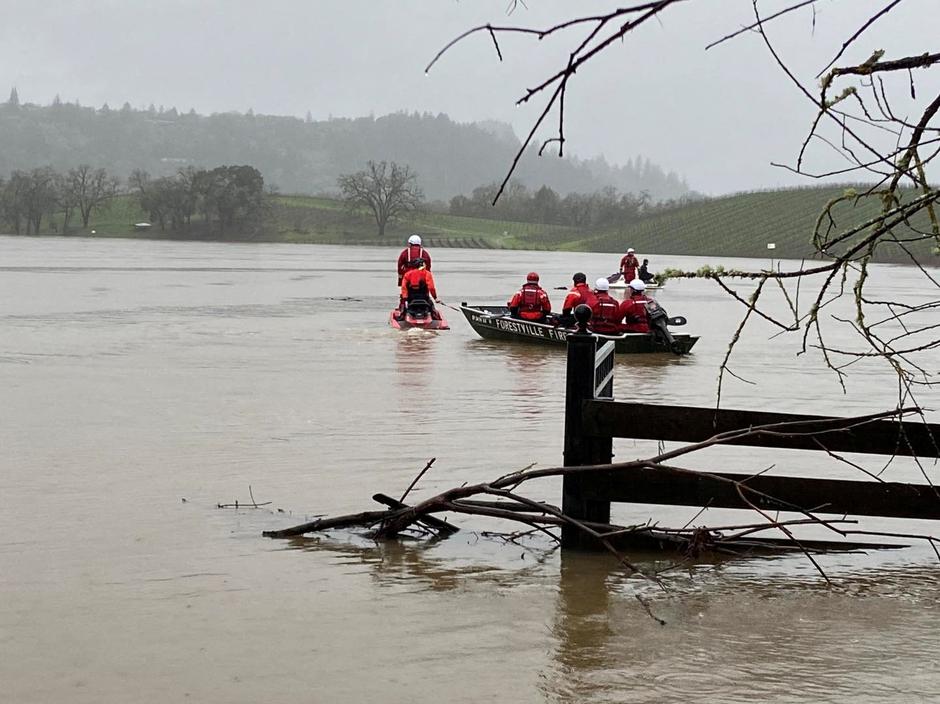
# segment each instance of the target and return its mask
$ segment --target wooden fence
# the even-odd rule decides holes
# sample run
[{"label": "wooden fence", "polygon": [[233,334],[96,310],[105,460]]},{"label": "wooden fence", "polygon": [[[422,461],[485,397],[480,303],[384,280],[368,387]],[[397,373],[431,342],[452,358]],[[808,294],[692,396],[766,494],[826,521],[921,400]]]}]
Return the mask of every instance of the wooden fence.
[{"label": "wooden fence", "polygon": [[[626,403],[612,400],[614,356],[610,341],[598,349],[595,336],[578,332],[568,336],[564,466],[610,464],[612,457],[613,437],[689,443],[701,442],[721,433],[773,424],[789,424],[771,434],[751,434],[725,444],[812,451],[847,452],[895,456],[940,457],[940,425],[877,419],[846,428],[846,419],[753,411]],[[565,476],[563,485],[562,512],[581,521],[610,523],[610,502],[623,502],[729,508],[749,508],[845,515],[940,519],[940,489],[934,486],[887,482],[719,473],[702,474],[656,468],[641,468]],[[563,547],[594,547],[579,530],[565,527],[562,536]],[[751,490],[746,502],[736,483],[745,480]]]}]

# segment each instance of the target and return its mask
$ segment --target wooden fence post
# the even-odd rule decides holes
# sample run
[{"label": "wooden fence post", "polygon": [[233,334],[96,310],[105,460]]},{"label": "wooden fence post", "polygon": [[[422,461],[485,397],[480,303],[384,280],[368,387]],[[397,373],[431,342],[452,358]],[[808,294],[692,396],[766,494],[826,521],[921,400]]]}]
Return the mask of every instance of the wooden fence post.
[{"label": "wooden fence post", "polygon": [[[595,398],[595,356],[597,348],[597,337],[587,332],[586,325],[590,317],[590,308],[582,304],[576,308],[575,313],[579,328],[578,332],[569,334],[567,340],[566,396],[565,409],[564,466],[573,466],[610,463],[612,458],[612,437],[586,437],[583,431],[582,402]],[[595,483],[603,479],[578,476],[564,476],[563,483],[562,512],[576,520],[604,523],[610,523],[610,500],[589,499],[584,496],[588,483]],[[562,526],[562,548],[597,548],[597,544],[581,531],[571,526]],[[597,496],[599,492],[593,491],[592,495]]]}]

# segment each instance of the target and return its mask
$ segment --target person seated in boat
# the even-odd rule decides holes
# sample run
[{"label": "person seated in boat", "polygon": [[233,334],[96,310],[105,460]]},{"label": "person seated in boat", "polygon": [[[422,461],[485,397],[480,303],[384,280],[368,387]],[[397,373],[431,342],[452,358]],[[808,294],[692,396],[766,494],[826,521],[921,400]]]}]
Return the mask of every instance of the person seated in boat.
[{"label": "person seated in boat", "polygon": [[645,283],[648,284],[656,277],[648,271],[648,265],[649,261],[648,259],[644,259],[637,272],[637,277]]},{"label": "person seated in boat", "polygon": [[539,284],[539,274],[531,271],[526,278],[526,282],[520,290],[516,292],[507,304],[512,317],[534,322],[544,323],[551,311],[551,305],[547,293]]},{"label": "person seated in boat", "polygon": [[559,318],[559,324],[566,327],[574,326],[575,320],[572,310],[582,303],[592,307],[596,299],[594,294],[586,282],[586,275],[581,272],[573,274],[573,287],[569,291],[563,304],[562,314]]},{"label": "person seated in boat", "polygon": [[592,332],[609,335],[617,335],[623,333],[621,303],[609,295],[609,289],[610,283],[606,277],[596,279],[594,291],[595,301],[591,306],[592,314],[588,327]]},{"label": "person seated in boat", "polygon": [[398,285],[402,285],[402,278],[407,271],[416,268],[416,262],[419,258],[423,260],[426,268],[430,273],[431,267],[431,257],[425,248],[423,248],[421,237],[416,234],[412,234],[408,239],[408,244],[401,252],[398,259]]},{"label": "person seated in boat", "polygon": [[439,314],[434,307],[434,302],[439,302],[433,276],[427,269],[423,258],[419,257],[415,260],[415,267],[405,272],[401,282],[401,300],[399,318],[408,306],[418,301],[423,301],[431,310],[433,318],[437,319]]},{"label": "person seated in boat", "polygon": [[625,282],[629,283],[631,281],[637,278],[637,273],[639,266],[639,262],[635,254],[635,250],[632,248],[628,248],[627,252],[621,260],[619,271]]},{"label": "person seated in boat", "polygon": [[620,315],[624,322],[623,331],[634,333],[649,333],[650,329],[646,307],[649,300],[644,293],[646,284],[638,278],[629,282],[627,291],[629,295],[620,305]]}]

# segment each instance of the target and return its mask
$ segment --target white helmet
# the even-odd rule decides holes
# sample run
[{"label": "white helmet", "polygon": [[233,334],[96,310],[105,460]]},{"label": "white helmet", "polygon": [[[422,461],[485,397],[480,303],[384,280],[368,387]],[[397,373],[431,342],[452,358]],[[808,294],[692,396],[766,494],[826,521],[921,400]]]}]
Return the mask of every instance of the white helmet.
[{"label": "white helmet", "polygon": [[412,235],[408,238],[408,245],[416,245],[420,246],[422,243],[421,237],[418,234]]},{"label": "white helmet", "polygon": [[609,282],[607,278],[601,277],[596,280],[595,285],[595,290],[605,291],[609,291]]},{"label": "white helmet", "polygon": [[628,285],[630,288],[641,292],[645,290],[646,284],[642,280],[637,278],[631,281]]},{"label": "white helmet", "polygon": [[628,248],[627,251],[628,254],[633,253],[636,251],[632,248]]}]

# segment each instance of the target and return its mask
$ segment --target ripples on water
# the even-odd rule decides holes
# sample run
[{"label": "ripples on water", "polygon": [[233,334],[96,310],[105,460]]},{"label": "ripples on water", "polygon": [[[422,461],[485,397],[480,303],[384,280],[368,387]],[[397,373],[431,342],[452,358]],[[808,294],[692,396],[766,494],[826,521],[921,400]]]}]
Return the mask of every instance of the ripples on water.
[{"label": "ripples on water", "polygon": [[[415,492],[416,499],[463,482],[485,480],[534,462],[547,467],[561,462],[564,353],[559,350],[499,345],[479,339],[451,309],[449,332],[400,334],[385,325],[395,298],[392,249],[14,238],[0,238],[0,444],[3,466],[0,475],[0,679],[11,702],[179,701],[436,701],[667,702],[840,701],[930,700],[939,684],[933,653],[939,645],[936,559],[929,548],[819,558],[836,585],[830,589],[802,555],[690,565],[665,573],[665,589],[617,569],[606,556],[562,555],[542,537],[509,543],[480,534],[500,526],[458,517],[464,530],[449,541],[376,544],[350,532],[278,542],[260,539],[261,532],[331,514],[371,509],[374,492],[400,493],[432,455],[439,459]],[[893,385],[868,367],[844,396],[833,378],[758,323],[733,358],[735,372],[755,385],[726,379],[725,406],[800,412],[865,412],[893,405]],[[685,315],[702,339],[690,358],[647,357],[617,361],[617,397],[712,406],[718,367],[741,310],[703,282],[672,282],[659,296],[671,315]],[[501,303],[534,267],[548,286],[565,285],[575,268],[597,275],[611,270],[610,255],[445,250],[434,261],[443,299]],[[823,459],[785,453],[762,454],[732,448],[707,454],[700,462],[744,472],[774,464],[781,473],[833,471]],[[679,526],[696,516],[692,510],[637,506],[614,510],[625,523],[653,519]],[[655,451],[655,443],[616,442],[619,459]],[[916,297],[916,284],[891,268],[892,290]],[[215,505],[249,498],[248,488],[264,509],[221,510]],[[558,502],[558,481],[533,488],[533,497]],[[918,479],[919,469],[898,462],[890,475]],[[660,256],[655,266],[689,266],[694,263]],[[638,596],[667,624],[662,627],[647,615]],[[634,556],[648,572],[666,564]],[[713,512],[695,520],[740,521]]]}]

